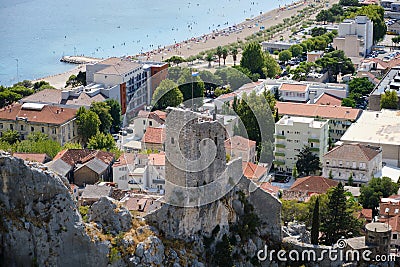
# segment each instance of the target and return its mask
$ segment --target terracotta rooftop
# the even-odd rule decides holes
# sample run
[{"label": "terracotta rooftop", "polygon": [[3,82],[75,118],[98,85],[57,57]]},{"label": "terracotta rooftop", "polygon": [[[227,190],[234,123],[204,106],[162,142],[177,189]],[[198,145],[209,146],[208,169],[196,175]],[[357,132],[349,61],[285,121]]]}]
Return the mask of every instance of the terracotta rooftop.
[{"label": "terracotta rooftop", "polygon": [[76,113],[77,109],[66,108],[62,108],[55,106],[43,104],[33,104],[29,103],[19,104],[15,103],[7,107],[0,109],[0,120],[8,120],[15,121],[17,117],[20,119],[27,119],[28,122],[42,123],[59,125],[71,120],[75,118]]},{"label": "terracotta rooftop", "polygon": [[319,97],[315,104],[320,105],[328,105],[337,106],[341,106],[342,100],[341,98],[337,97],[327,93],[323,93],[321,97]]},{"label": "terracotta rooftop", "polygon": [[149,196],[137,195],[132,195],[126,198],[126,200],[122,202],[122,205],[130,211],[137,211],[141,212],[148,213],[161,207],[162,204],[160,202]]},{"label": "terracotta rooftop", "polygon": [[286,91],[303,92],[305,92],[307,90],[308,86],[305,84],[296,84],[286,83],[282,83],[279,89],[279,90]]},{"label": "terracotta rooftop", "polygon": [[267,169],[266,168],[255,164],[251,162],[242,162],[243,175],[249,179],[255,180],[259,180],[267,171]]},{"label": "terracotta rooftop", "polygon": [[378,147],[369,146],[358,144],[344,144],[339,146],[335,147],[324,155],[324,159],[333,159],[352,160],[368,162],[369,161],[376,157],[380,152],[381,154],[381,149]]},{"label": "terracotta rooftop", "polygon": [[232,136],[232,137],[224,141],[225,148],[228,149],[236,149],[244,151],[249,151],[251,148],[256,146],[256,142],[248,139],[241,136]]},{"label": "terracotta rooftop", "polygon": [[53,89],[44,89],[26,97],[20,100],[24,103],[41,103],[39,102],[47,103],[60,104],[62,100],[62,92],[61,90]]},{"label": "terracotta rooftop", "polygon": [[[389,218],[389,225],[391,226],[392,230],[392,232],[396,232],[399,233],[400,231],[400,216],[399,215]],[[384,221],[387,222],[387,220]]]},{"label": "terracotta rooftop", "polygon": [[260,186],[260,188],[269,193],[273,195],[279,194],[278,193],[280,189],[279,187],[275,186],[274,187],[271,183],[267,182],[263,182]]},{"label": "terracotta rooftop", "polygon": [[358,220],[359,218],[363,218],[367,220],[368,221],[372,221],[373,216],[372,209],[365,209],[363,208],[360,212],[358,216]]},{"label": "terracotta rooftop", "polygon": [[90,107],[93,102],[102,102],[106,100],[107,98],[100,93],[92,97],[87,94],[83,92],[77,97],[70,97],[65,101],[65,105],[88,106],[86,107]]},{"label": "terracotta rooftop", "polygon": [[331,179],[325,178],[321,176],[307,176],[309,177],[299,178],[297,179],[290,188],[289,191],[305,192],[310,193],[314,193],[323,194],[327,192],[329,188],[334,187],[338,185],[338,182]]},{"label": "terracotta rooftop", "polygon": [[165,166],[165,153],[163,152],[159,152],[161,153],[155,153],[149,154],[148,159],[148,161],[150,165],[159,166]]},{"label": "terracotta rooftop", "polygon": [[124,165],[130,164],[134,164],[135,156],[135,154],[131,153],[123,153],[119,158],[113,165],[113,167],[126,166]]},{"label": "terracotta rooftop", "polygon": [[13,155],[14,157],[22,159],[26,161],[30,161],[42,163],[47,163],[45,162],[50,161],[50,157],[46,154],[36,153],[13,153]]},{"label": "terracotta rooftop", "polygon": [[114,158],[114,154],[109,152],[99,150],[79,149],[66,149],[68,150],[63,150],[58,153],[54,158],[53,161],[57,161],[55,160],[60,159],[62,160],[69,165],[72,166],[78,163],[84,163],[94,158],[96,158],[100,160],[108,165],[112,162]]},{"label": "terracotta rooftop", "polygon": [[153,112],[146,111],[142,110],[140,110],[137,117],[140,118],[152,119],[156,121],[161,124],[164,124],[167,115],[165,112],[159,111],[158,110]]},{"label": "terracotta rooftop", "polygon": [[287,115],[307,117],[317,117],[328,119],[344,119],[354,121],[359,117],[363,110],[348,107],[336,106],[329,105],[307,104],[300,103],[282,102],[277,102],[275,107],[278,109],[279,114],[283,115]]},{"label": "terracotta rooftop", "polygon": [[147,143],[159,144],[163,144],[165,140],[165,128],[161,127],[157,128],[152,127],[148,127],[142,139],[142,142]]}]

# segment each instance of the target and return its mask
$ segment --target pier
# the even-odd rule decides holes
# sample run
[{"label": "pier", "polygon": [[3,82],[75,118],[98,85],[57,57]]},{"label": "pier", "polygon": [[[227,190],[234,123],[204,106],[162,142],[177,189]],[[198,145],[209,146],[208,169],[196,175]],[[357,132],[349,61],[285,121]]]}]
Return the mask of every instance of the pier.
[{"label": "pier", "polygon": [[64,56],[59,60],[62,62],[64,62],[74,64],[86,64],[95,63],[101,60],[102,59],[97,58],[82,56]]}]

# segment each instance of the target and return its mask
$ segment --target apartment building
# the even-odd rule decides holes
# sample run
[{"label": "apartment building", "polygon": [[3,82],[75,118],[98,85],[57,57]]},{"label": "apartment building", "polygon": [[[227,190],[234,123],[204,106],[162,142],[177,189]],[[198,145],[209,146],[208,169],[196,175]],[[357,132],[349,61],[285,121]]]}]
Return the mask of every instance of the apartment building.
[{"label": "apartment building", "polygon": [[43,104],[35,103],[30,103],[18,104],[16,103],[0,109],[0,137],[4,131],[11,130],[18,131],[22,140],[26,138],[30,133],[39,132],[46,134],[52,139],[63,145],[68,142],[72,142],[76,141],[78,137],[76,121],[76,109],[66,108]]},{"label": "apartment building", "polygon": [[151,98],[154,91],[161,81],[166,78],[168,71],[168,64],[156,62],[143,62],[135,61],[129,58],[120,58],[112,57],[96,63],[86,65],[86,78],[87,84],[99,84],[103,85],[107,88],[115,88],[117,85],[118,92],[123,114],[127,113],[133,116],[137,111],[150,104]]},{"label": "apartment building", "polygon": [[323,156],[322,167],[323,165],[323,175],[326,179],[331,177],[335,180],[347,183],[351,175],[355,186],[361,186],[362,184],[366,184],[374,177],[380,176],[378,174],[382,169],[382,152],[381,148],[367,145],[355,144],[344,144],[334,148]]},{"label": "apartment building", "polygon": [[281,97],[283,101],[302,102],[307,102],[309,98],[309,85],[304,83],[300,84],[288,83],[282,83],[278,89]]},{"label": "apartment building", "polygon": [[398,110],[391,110],[383,109],[380,111],[371,111],[367,110],[363,112],[357,122],[353,123],[342,137],[341,141],[346,144],[353,143],[358,143],[373,146],[378,146],[382,148],[382,160],[387,166],[400,167],[400,114]]},{"label": "apartment building", "polygon": [[292,117],[285,115],[275,124],[275,149],[274,151],[275,159],[274,163],[278,170],[291,173],[298,159],[297,156],[302,149],[306,146],[309,146],[314,153],[319,157],[320,161],[322,161],[323,155],[328,151],[329,127],[328,120],[302,117]]},{"label": "apartment building", "polygon": [[334,38],[333,43],[333,47],[338,50],[343,50],[347,57],[355,57],[364,56],[364,57],[372,51],[373,41],[373,22],[366,16],[358,16],[354,19],[346,19],[339,24],[338,36]]},{"label": "apartment building", "polygon": [[332,142],[336,142],[340,140],[349,127],[359,118],[362,113],[362,110],[353,108],[331,105],[305,104],[301,103],[277,102],[275,107],[280,115],[286,115],[302,117],[329,119],[329,134]]}]

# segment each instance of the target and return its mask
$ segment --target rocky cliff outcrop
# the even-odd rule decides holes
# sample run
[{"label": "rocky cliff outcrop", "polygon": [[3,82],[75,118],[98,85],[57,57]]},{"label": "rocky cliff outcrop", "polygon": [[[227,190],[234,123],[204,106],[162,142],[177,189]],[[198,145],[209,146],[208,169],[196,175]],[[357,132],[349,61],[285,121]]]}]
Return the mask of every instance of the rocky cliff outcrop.
[{"label": "rocky cliff outcrop", "polygon": [[104,244],[92,242],[86,232],[80,215],[69,193],[67,181],[40,168],[26,166],[22,160],[10,157],[0,156],[0,214],[0,237],[1,241],[0,254],[0,266],[106,266],[108,261],[107,255],[108,247]]}]

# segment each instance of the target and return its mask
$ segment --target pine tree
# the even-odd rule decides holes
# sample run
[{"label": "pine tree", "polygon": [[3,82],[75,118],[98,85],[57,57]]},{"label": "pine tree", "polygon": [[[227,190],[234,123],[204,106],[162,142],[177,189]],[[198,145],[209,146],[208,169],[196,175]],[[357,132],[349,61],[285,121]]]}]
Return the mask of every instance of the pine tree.
[{"label": "pine tree", "polygon": [[314,208],[313,213],[312,221],[311,236],[311,244],[316,245],[318,245],[319,231],[320,226],[319,211],[319,198],[317,197]]},{"label": "pine tree", "polygon": [[353,186],[354,183],[353,174],[354,173],[350,173],[350,175],[348,179],[348,184],[349,186]]},{"label": "pine tree", "polygon": [[333,190],[328,193],[329,197],[329,201],[328,206],[326,219],[322,223],[321,227],[321,231],[323,234],[323,243],[326,245],[331,245],[341,238],[347,238],[355,236],[359,234],[361,227],[362,223],[357,219],[353,215],[353,211],[347,202],[343,185],[339,182],[338,186],[333,188]]}]

